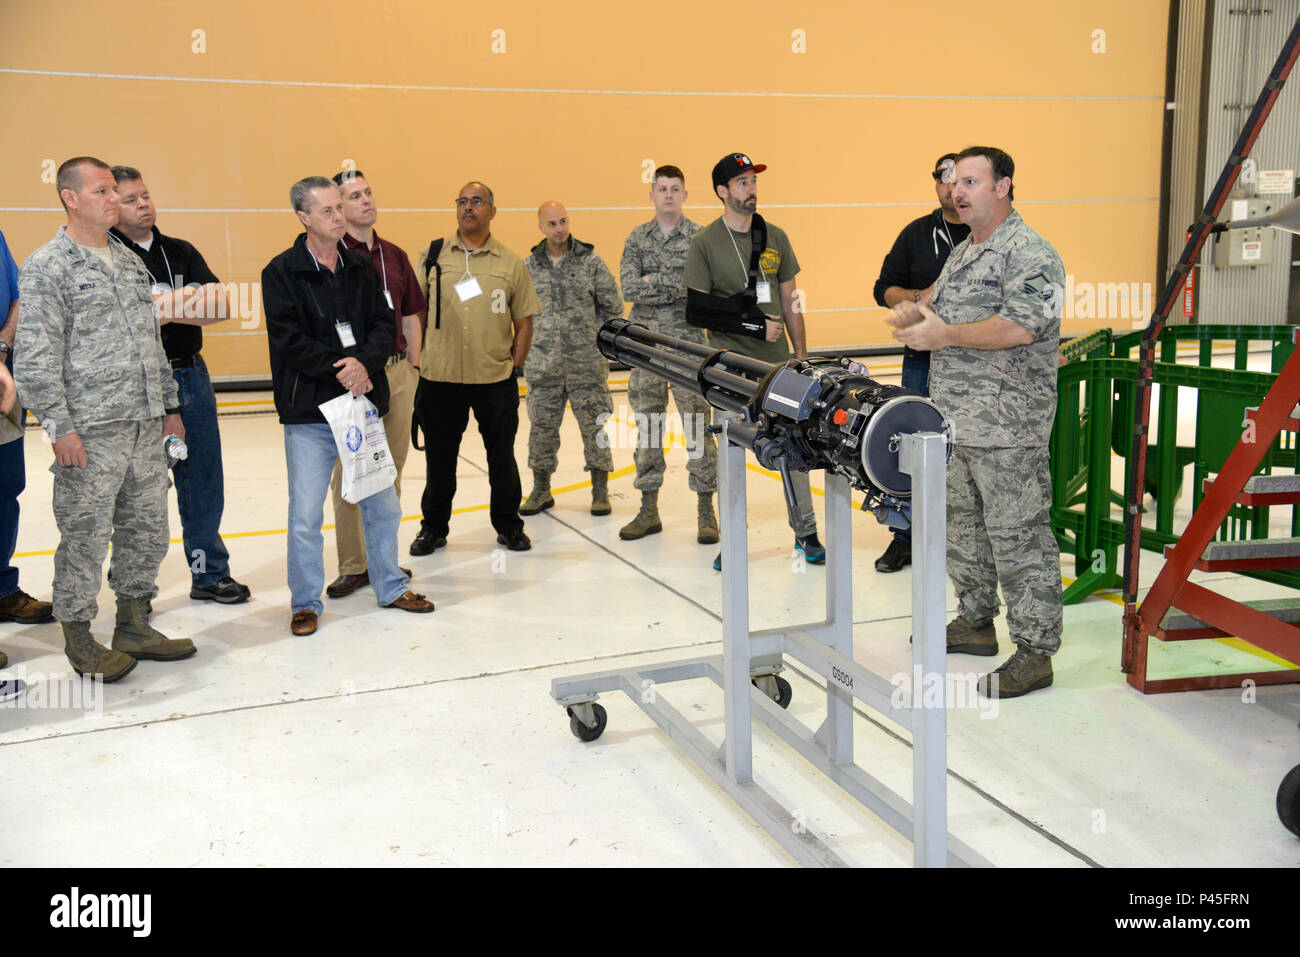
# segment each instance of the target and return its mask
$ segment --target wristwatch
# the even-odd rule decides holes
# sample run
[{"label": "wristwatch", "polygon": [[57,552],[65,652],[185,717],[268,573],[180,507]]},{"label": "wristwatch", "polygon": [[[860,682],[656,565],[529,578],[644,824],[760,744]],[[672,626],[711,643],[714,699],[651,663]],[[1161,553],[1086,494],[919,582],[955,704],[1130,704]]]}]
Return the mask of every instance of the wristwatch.
[{"label": "wristwatch", "polygon": [[919,302],[922,294],[922,290],[914,290],[912,298],[912,302]]},{"label": "wristwatch", "polygon": [[6,342],[0,339],[0,361],[3,361],[12,355],[12,347]]}]

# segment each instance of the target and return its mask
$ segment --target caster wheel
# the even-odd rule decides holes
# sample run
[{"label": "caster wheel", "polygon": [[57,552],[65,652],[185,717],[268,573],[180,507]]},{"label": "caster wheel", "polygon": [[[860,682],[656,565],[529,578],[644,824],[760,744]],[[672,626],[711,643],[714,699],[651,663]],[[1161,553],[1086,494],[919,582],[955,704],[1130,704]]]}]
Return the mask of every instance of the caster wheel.
[{"label": "caster wheel", "polygon": [[769,675],[775,686],[775,691],[774,695],[761,684],[758,679],[752,679],[751,683],[771,696],[777,705],[783,709],[787,709],[792,699],[792,689],[788,681],[778,675]]},{"label": "caster wheel", "polygon": [[793,693],[791,685],[784,678],[777,676],[776,682],[778,693],[775,701],[781,708],[787,709],[792,700]]},{"label": "caster wheel", "polygon": [[571,708],[565,708],[570,717],[570,728],[575,737],[584,742],[592,742],[599,738],[605,729],[607,722],[607,714],[604,708],[598,703],[593,703],[592,707],[597,723],[594,728],[588,728],[578,717]]},{"label": "caster wheel", "polygon": [[1296,766],[1284,777],[1277,794],[1277,812],[1281,821],[1286,828],[1300,838],[1300,766]]}]

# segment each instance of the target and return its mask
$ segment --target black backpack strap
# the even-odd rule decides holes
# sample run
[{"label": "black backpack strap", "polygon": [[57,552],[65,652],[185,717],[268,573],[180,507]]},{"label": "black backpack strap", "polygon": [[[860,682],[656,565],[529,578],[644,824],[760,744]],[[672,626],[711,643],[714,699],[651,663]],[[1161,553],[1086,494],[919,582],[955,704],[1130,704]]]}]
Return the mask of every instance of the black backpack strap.
[{"label": "black backpack strap", "polygon": [[[426,287],[430,289],[435,303],[434,307],[435,317],[435,329],[440,329],[441,300],[440,291],[442,270],[438,262],[443,245],[444,239],[440,238],[431,242],[426,257]],[[429,280],[430,271],[435,273],[435,282],[430,287]]]},{"label": "black backpack strap", "polygon": [[[426,255],[426,286],[434,303],[435,329],[440,329],[441,300],[440,293],[442,271],[438,261],[444,242],[442,237],[431,242]],[[419,435],[424,426],[421,408],[422,393],[425,381],[422,377],[418,383],[413,405],[413,412],[411,422],[411,444],[414,449],[422,451],[424,447],[419,440]],[[434,276],[434,281],[430,285],[429,280],[431,272]]]},{"label": "black backpack strap", "polygon": [[749,283],[748,288],[755,291],[761,276],[760,263],[761,257],[767,246],[767,229],[765,221],[760,214],[755,213],[752,218],[751,229],[751,240],[752,246],[749,267]]}]

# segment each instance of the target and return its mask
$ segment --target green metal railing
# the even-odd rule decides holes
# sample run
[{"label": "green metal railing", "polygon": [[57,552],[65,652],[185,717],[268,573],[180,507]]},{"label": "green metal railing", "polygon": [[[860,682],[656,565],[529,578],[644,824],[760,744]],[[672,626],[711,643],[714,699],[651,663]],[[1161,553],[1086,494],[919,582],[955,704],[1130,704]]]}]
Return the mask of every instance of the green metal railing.
[{"label": "green metal railing", "polygon": [[[1062,551],[1073,555],[1077,579],[1063,594],[1064,604],[1076,603],[1099,590],[1121,586],[1119,551],[1124,545],[1124,490],[1129,479],[1128,444],[1133,418],[1139,362],[1127,356],[1140,343],[1141,331],[1116,337],[1105,329],[1062,345],[1061,354],[1068,361],[1059,369],[1057,414],[1050,445],[1053,483],[1052,526]],[[1246,431],[1245,409],[1258,405],[1293,349],[1294,326],[1167,326],[1160,335],[1160,359],[1155,365],[1154,383],[1160,387],[1147,458],[1146,489],[1155,499],[1154,523],[1145,510],[1142,548],[1159,552],[1179,538],[1174,528],[1174,511],[1187,465],[1193,465],[1193,507],[1200,505],[1204,480],[1218,470]],[[1217,536],[1224,541],[1268,537],[1269,507],[1235,506]],[[1300,459],[1293,433],[1282,433],[1260,471],[1276,468],[1296,469]],[[1179,402],[1195,404],[1195,435],[1193,446],[1178,445]],[[1251,342],[1271,342],[1271,374],[1246,369]],[[1250,576],[1300,588],[1300,571],[1257,571]],[[1215,344],[1233,344],[1233,369],[1209,367]],[[1178,361],[1179,344],[1197,342],[1196,364]],[[1124,476],[1117,488],[1111,476],[1114,458],[1124,461]],[[1292,535],[1300,535],[1300,508],[1274,505],[1292,509]]]}]

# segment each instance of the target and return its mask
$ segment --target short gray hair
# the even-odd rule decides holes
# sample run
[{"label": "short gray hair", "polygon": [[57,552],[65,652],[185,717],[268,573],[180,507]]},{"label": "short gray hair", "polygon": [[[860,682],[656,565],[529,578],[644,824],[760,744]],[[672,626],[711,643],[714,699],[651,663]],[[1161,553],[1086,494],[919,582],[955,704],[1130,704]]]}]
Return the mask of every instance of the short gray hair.
[{"label": "short gray hair", "polygon": [[320,188],[335,189],[337,188],[331,179],[321,176],[309,176],[299,181],[292,186],[290,192],[291,207],[296,212],[309,212],[307,206],[312,190]]}]

